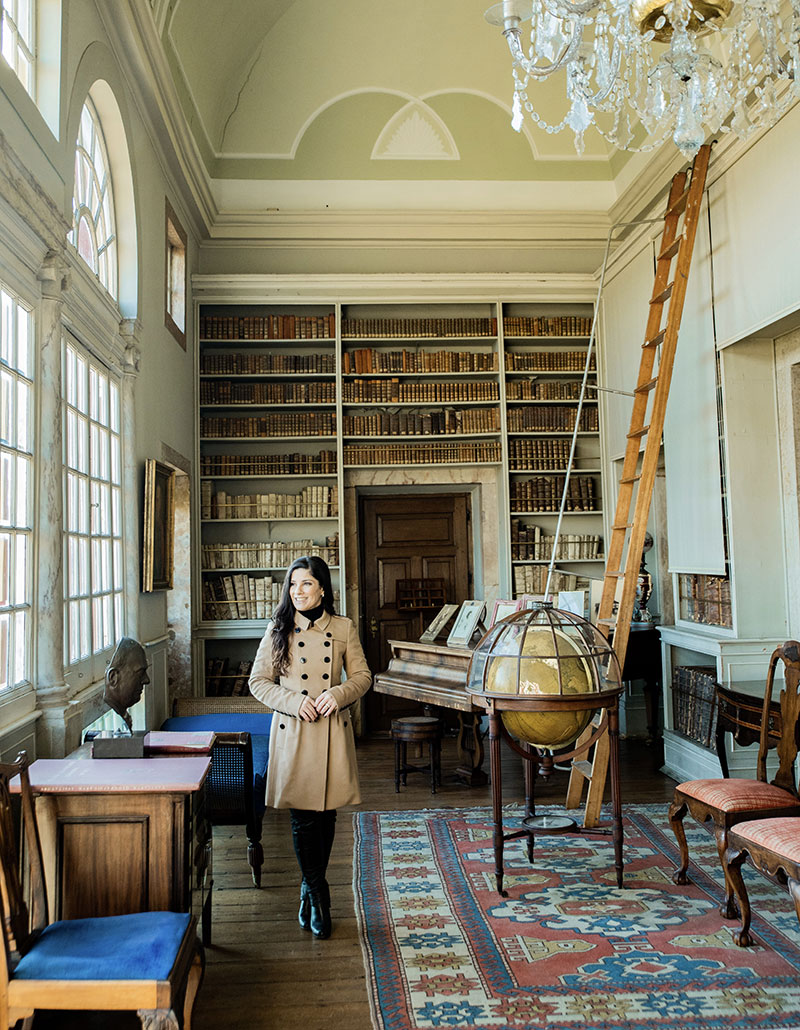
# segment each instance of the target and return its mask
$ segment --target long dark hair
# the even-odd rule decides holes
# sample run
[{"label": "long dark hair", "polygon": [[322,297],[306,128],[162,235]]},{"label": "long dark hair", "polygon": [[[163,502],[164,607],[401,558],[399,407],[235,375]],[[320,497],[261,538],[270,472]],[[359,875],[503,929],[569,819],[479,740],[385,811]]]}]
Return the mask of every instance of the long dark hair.
[{"label": "long dark hair", "polygon": [[317,556],[302,556],[293,562],[286,574],[279,603],[272,615],[272,655],[274,671],[278,676],[284,673],[289,663],[289,646],[294,627],[296,609],[290,595],[290,589],[293,572],[299,569],[305,569],[318,581],[323,591],[321,602],[324,611],[334,615],[333,592],[329,567],[323,559]]}]

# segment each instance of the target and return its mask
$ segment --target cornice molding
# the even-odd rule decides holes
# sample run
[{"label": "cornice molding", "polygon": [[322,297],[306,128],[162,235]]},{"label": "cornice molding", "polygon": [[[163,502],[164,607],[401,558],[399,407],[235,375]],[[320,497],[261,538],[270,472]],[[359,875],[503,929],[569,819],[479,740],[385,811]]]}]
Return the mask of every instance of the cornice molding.
[{"label": "cornice molding", "polygon": [[70,224],[11,146],[5,135],[0,130],[0,194],[19,217],[41,240],[48,251],[57,251],[63,249]]},{"label": "cornice molding", "polygon": [[140,115],[150,130],[149,134],[165,175],[178,195],[183,197],[185,210],[194,234],[200,241],[207,236],[217,216],[217,207],[213,197],[210,178],[182,109],[158,32],[149,0],[118,0],[113,4],[97,3],[97,9],[112,48],[128,81],[134,102]]},{"label": "cornice molding", "polygon": [[346,302],[351,303],[373,299],[460,301],[486,302],[522,300],[548,302],[587,302],[596,300],[596,276],[587,274],[479,273],[394,273],[390,274],[349,274],[245,275],[199,274],[192,277],[192,292],[196,302],[252,302],[273,299],[285,301],[293,299],[324,303]]}]

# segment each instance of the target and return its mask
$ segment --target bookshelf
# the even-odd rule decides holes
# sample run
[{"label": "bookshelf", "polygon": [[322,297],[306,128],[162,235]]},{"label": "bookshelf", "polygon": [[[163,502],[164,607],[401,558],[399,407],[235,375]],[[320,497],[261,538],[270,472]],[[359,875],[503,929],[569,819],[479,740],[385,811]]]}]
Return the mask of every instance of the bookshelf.
[{"label": "bookshelf", "polygon": [[[553,305],[513,303],[502,306],[501,332],[506,423],[511,569],[514,596],[544,593],[563,492],[591,330],[592,305]],[[603,508],[600,452],[599,413],[596,391],[588,390],[580,417],[577,448],[569,483],[551,590],[588,589],[590,578],[601,578],[604,560],[602,533]],[[597,385],[596,360],[592,356],[589,384]]]},{"label": "bookshelf", "polygon": [[340,548],[340,479],[336,424],[337,384],[336,312],[332,304],[300,306],[252,305],[203,305],[199,310],[197,435],[199,451],[199,569],[200,587],[198,632],[202,641],[206,693],[242,693],[263,627],[278,601],[287,567],[301,554],[320,554],[332,568],[335,589],[339,590]]},{"label": "bookshelf", "polygon": [[[542,593],[553,540],[588,341],[592,304],[410,301],[243,303],[215,299],[198,307],[197,433],[199,478],[196,630],[207,691],[241,690],[264,624],[278,598],[287,567],[302,553],[320,554],[332,568],[338,610],[345,610],[343,585],[357,566],[357,555],[345,556],[343,514],[344,487],[405,468],[419,483],[448,482],[449,472],[438,478],[437,468],[458,465],[463,482],[471,466],[488,466],[475,476],[498,491],[500,525],[485,530],[497,535],[501,596]],[[601,469],[597,402],[594,393],[584,409],[553,589],[579,589],[601,575],[603,562]]]}]

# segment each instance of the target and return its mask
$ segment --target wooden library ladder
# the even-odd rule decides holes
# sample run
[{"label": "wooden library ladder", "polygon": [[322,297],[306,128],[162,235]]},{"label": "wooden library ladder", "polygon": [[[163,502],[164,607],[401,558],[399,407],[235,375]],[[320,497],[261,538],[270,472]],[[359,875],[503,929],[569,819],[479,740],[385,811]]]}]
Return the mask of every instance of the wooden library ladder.
[{"label": "wooden library ladder", "polygon": [[[611,636],[621,669],[624,667],[647,523],[659,458],[663,429],[678,337],[709,160],[711,144],[702,145],[690,168],[675,175],[669,192],[648,317],[619,488],[617,505],[607,552],[602,595],[596,625],[607,639]],[[588,828],[598,825],[609,761],[608,733],[604,733],[595,745],[592,760],[573,760],[567,794],[566,808],[576,808],[580,803],[584,780],[589,782],[583,825]],[[577,743],[588,741],[594,727],[590,726]]]}]

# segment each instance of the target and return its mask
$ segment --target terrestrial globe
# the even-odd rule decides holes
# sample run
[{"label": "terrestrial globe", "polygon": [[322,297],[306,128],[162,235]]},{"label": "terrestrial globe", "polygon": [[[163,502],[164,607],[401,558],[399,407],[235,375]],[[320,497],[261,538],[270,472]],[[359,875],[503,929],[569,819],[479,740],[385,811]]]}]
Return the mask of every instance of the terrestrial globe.
[{"label": "terrestrial globe", "polygon": [[520,740],[541,749],[560,750],[574,742],[587,727],[597,708],[605,707],[603,694],[618,691],[621,680],[619,664],[612,647],[598,629],[584,618],[542,602],[532,609],[515,613],[498,622],[483,637],[474,651],[467,677],[467,692],[493,700],[509,733]]}]

